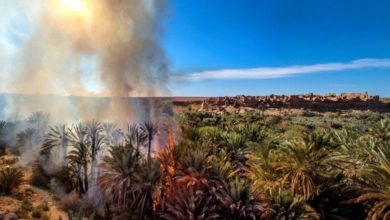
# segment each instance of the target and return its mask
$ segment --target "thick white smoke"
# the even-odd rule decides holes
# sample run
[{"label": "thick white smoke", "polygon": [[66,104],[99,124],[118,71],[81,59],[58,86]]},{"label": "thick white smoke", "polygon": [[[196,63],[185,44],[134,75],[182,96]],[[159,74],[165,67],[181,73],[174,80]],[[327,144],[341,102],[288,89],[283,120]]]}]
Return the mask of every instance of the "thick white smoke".
[{"label": "thick white smoke", "polygon": [[[137,97],[168,96],[167,82],[169,70],[164,52],[160,44],[161,34],[161,23],[167,2],[161,0],[1,0],[0,5],[0,93],[14,93],[18,95],[0,95],[0,119],[14,122],[17,128],[8,135],[15,139],[16,133],[28,129],[30,125],[19,120],[25,120],[34,112],[49,113],[50,125],[65,123],[69,128],[72,123],[92,120],[117,123],[118,127],[125,128],[127,123],[151,120],[159,124],[163,121],[164,109],[160,100],[133,98]],[[25,150],[23,158],[26,163],[37,159],[43,138],[38,138],[30,149],[34,151]]]},{"label": "thick white smoke", "polygon": [[[124,97],[145,96],[163,96],[169,93],[166,84],[168,71],[167,62],[159,41],[161,29],[160,23],[165,7],[166,1],[150,0],[3,0],[0,5],[0,92],[4,92],[30,95],[43,94],[70,96]],[[16,112],[27,114],[31,112],[45,110],[56,118],[62,117],[68,120],[81,119],[88,117],[94,117],[103,120],[118,120],[119,114],[126,118],[131,117],[129,111],[129,105],[122,100],[108,101],[104,100],[87,101],[58,99],[54,96],[43,98],[38,98],[36,102],[23,99],[16,99],[8,98],[5,104],[5,112],[9,118],[15,117]],[[106,109],[95,109],[102,106]]]}]

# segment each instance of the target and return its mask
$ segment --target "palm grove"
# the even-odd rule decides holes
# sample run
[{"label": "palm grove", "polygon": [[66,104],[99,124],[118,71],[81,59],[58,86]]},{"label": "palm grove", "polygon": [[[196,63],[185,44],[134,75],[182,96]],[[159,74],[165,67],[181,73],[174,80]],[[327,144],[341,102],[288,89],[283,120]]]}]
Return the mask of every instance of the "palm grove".
[{"label": "palm grove", "polygon": [[[25,150],[37,143],[43,143],[40,148],[40,156],[34,165],[30,182],[41,187],[61,188],[65,192],[61,201],[64,210],[93,218],[116,219],[364,219],[389,219],[390,212],[390,114],[366,112],[343,114],[306,112],[302,115],[269,116],[252,113],[223,115],[206,112],[187,112],[179,114],[176,143],[160,143],[162,151],[152,154],[152,143],[158,132],[163,126],[148,122],[130,125],[122,131],[115,124],[93,121],[75,124],[70,127],[63,125],[49,127],[46,132],[41,133],[43,127],[48,127],[44,113],[33,115],[28,121],[30,126],[18,133],[16,145]],[[0,170],[0,189],[3,194],[11,194],[23,176],[21,169],[7,166]],[[1,123],[1,134],[14,127],[11,123]],[[49,162],[56,160],[59,168],[48,171]]]}]

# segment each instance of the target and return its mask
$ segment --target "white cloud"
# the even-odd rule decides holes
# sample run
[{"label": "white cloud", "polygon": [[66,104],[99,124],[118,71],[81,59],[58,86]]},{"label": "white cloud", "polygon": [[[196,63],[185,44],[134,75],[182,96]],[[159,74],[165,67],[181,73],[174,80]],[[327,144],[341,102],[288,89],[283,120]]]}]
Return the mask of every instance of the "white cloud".
[{"label": "white cloud", "polygon": [[261,79],[280,78],[287,77],[295,75],[322,72],[349,70],[367,68],[379,68],[390,67],[390,59],[360,59],[345,63],[329,63],[309,65],[298,65],[282,67],[264,67],[248,69],[228,69],[208,71],[193,73],[186,75],[177,75],[173,76],[173,80],[190,80],[194,81],[197,80],[220,79]]}]

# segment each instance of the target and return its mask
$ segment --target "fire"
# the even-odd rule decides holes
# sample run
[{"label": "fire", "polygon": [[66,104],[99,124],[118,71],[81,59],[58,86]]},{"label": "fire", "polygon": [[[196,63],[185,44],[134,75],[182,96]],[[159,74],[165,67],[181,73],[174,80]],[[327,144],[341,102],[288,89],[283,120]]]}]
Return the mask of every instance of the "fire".
[{"label": "fire", "polygon": [[169,143],[168,142],[169,146],[170,147],[172,148],[174,145],[174,141],[173,132],[172,128],[168,128],[169,140],[168,139]]}]

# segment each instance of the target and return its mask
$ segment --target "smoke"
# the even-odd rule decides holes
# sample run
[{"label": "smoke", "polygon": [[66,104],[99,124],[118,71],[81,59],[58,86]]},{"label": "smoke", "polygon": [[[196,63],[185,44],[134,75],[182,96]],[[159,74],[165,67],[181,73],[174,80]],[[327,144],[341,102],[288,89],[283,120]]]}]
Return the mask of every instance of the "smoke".
[{"label": "smoke", "polygon": [[[152,0],[2,0],[0,4],[0,92],[13,94],[0,95],[0,118],[15,122],[26,119],[34,112],[44,112],[50,115],[50,125],[61,123],[68,124],[93,120],[116,123],[123,128],[129,123],[150,120],[159,123],[163,122],[164,108],[160,101],[131,97],[165,96],[169,94],[167,83],[169,72],[168,62],[160,44],[161,34],[161,23],[164,19],[167,1]],[[35,144],[33,153],[25,153],[33,159],[37,157],[42,140]],[[22,124],[18,132],[30,127]]]},{"label": "smoke", "polygon": [[[7,91],[29,94],[52,94],[84,96],[88,95],[101,96],[151,96],[167,94],[166,82],[168,71],[166,59],[163,51],[159,44],[160,29],[159,22],[165,7],[160,1],[148,0],[143,1],[135,0],[21,0],[17,3],[9,3],[12,1],[6,1],[6,5],[16,4],[15,8],[19,9],[18,18],[26,27],[20,30],[21,45],[17,50],[17,60],[12,68],[13,74],[10,80],[13,84]],[[15,32],[17,21],[14,27],[11,23],[9,32]],[[9,10],[5,6],[2,10]]]},{"label": "smoke", "polygon": [[[169,71],[164,51],[160,45],[161,25],[165,12],[167,1],[150,0],[19,0],[3,0],[0,6],[0,56],[1,60],[0,74],[1,78],[0,91],[5,92],[30,95],[34,94],[73,96],[113,97],[166,96],[169,92],[166,85]],[[25,111],[24,117],[29,113],[42,110],[37,108],[38,104],[45,107],[46,112],[56,115],[52,118],[61,118],[73,119],[77,118],[82,120],[86,117],[102,117],[101,110],[93,109],[94,105],[91,101],[80,102],[64,101],[56,101],[56,97],[50,97],[46,102],[42,100],[35,102],[17,102],[22,99],[7,99],[8,118],[15,117],[16,111]],[[119,100],[107,102],[104,111],[112,111],[110,115],[129,115],[129,108]],[[119,120],[107,114],[102,120]],[[105,102],[96,98],[96,102]],[[20,106],[27,110],[20,110]]]}]

